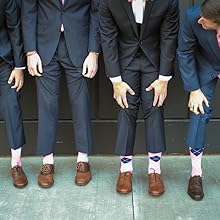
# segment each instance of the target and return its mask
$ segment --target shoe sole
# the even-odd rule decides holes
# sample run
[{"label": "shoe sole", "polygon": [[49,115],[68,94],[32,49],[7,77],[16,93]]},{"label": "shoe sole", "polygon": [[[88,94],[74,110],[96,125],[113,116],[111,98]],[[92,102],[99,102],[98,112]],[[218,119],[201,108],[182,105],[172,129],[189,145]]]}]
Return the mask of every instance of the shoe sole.
[{"label": "shoe sole", "polygon": [[14,187],[21,189],[27,186],[28,184],[28,182],[27,182],[23,185],[18,185],[14,184],[13,183]]},{"label": "shoe sole", "polygon": [[192,196],[188,193],[188,194],[190,197],[192,199],[196,201],[201,201],[203,199],[204,195],[203,193],[200,197],[196,197]]},{"label": "shoe sole", "polygon": [[147,192],[152,196],[159,196],[165,193],[164,192],[164,191],[160,193],[153,193],[149,191]]},{"label": "shoe sole", "polygon": [[132,190],[128,191],[120,191],[116,189],[116,191],[120,194],[130,194],[128,193],[132,192]]},{"label": "shoe sole", "polygon": [[38,185],[42,188],[50,188],[54,185],[54,181],[51,185],[41,185],[38,181]]},{"label": "shoe sole", "polygon": [[88,184],[91,180],[92,179],[88,180],[87,182],[80,183],[75,180],[75,184],[78,186],[84,186]]}]

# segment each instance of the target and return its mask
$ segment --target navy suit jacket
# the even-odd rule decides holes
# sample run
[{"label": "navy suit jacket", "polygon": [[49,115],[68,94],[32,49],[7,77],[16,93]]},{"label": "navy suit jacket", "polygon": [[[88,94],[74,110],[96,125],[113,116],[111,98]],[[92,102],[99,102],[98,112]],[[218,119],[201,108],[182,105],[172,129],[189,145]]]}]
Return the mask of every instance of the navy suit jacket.
[{"label": "navy suit jacket", "polygon": [[161,0],[147,1],[144,13],[144,17],[139,34],[138,29],[132,9],[132,5],[126,0],[102,0],[99,7],[100,17],[100,29],[101,39],[107,75],[111,77],[121,76],[120,75],[133,59],[135,53],[138,49],[140,47],[153,65],[160,75],[169,76],[173,74],[173,64],[176,53],[177,36],[179,28],[179,15],[178,0]]},{"label": "navy suit jacket", "polygon": [[0,57],[3,59],[13,67],[15,66],[17,67],[21,67],[25,66],[25,59],[23,51],[23,47],[21,31],[20,20],[20,10],[19,8],[16,0],[1,0],[0,3]]},{"label": "navy suit jacket", "polygon": [[184,85],[185,91],[193,91],[198,89],[217,76],[220,72],[220,49],[217,44],[216,31],[203,29],[201,25],[197,23],[200,17],[200,13],[201,9],[200,6],[195,6],[187,10],[186,16],[180,31],[179,36],[179,45],[177,51],[179,63],[179,66]]},{"label": "navy suit jacket", "polygon": [[81,67],[84,60],[88,53],[89,52],[99,52],[100,50],[98,19],[98,8],[99,0],[66,0],[63,7],[60,0],[21,0],[22,14],[22,26],[25,52],[36,50],[40,56],[44,65],[47,65],[51,60],[57,48],[61,32],[61,24],[64,24],[64,33],[66,44],[70,59],[75,67]]}]

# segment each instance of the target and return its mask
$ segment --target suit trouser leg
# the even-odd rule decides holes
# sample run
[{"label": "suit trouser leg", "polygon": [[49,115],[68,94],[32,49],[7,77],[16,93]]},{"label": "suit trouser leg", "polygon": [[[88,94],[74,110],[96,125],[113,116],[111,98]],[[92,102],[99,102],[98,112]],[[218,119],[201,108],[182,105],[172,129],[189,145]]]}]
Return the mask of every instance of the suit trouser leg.
[{"label": "suit trouser leg", "polygon": [[10,146],[12,149],[16,149],[22,147],[25,143],[25,138],[22,119],[22,114],[19,101],[20,99],[20,92],[16,92],[16,90],[11,88],[11,85],[8,84],[8,79],[11,73],[12,69],[12,67],[4,61],[0,59],[0,107],[4,120],[5,120],[7,133]]},{"label": "suit trouser leg", "polygon": [[55,55],[51,62],[47,65],[43,67],[43,73],[41,77],[36,77],[37,92],[38,102],[38,116],[39,120],[38,125],[38,130],[37,145],[38,153],[43,155],[47,155],[54,152],[54,148],[56,141],[57,128],[58,112],[58,104],[60,91],[59,84],[61,73],[61,68],[59,63]]},{"label": "suit trouser leg", "polygon": [[141,78],[139,68],[139,64],[136,58],[122,74],[122,78],[124,82],[125,82],[132,88],[135,93],[135,95],[131,95],[127,92],[127,98],[128,106],[130,107],[124,109],[120,108],[118,116],[117,132],[116,147],[116,153],[120,155],[132,155],[134,146],[136,129],[136,124],[137,116],[140,104],[140,98]]},{"label": "suit trouser leg", "polygon": [[166,149],[165,138],[164,123],[163,106],[161,107],[153,106],[154,92],[153,90],[148,92],[147,93],[146,89],[154,80],[158,79],[158,72],[146,73],[142,72],[141,77],[141,103],[143,111],[144,117],[145,130],[146,146],[146,151],[153,153],[164,152]]},{"label": "suit trouser leg", "polygon": [[206,134],[206,127],[211,117],[212,109],[212,103],[214,92],[216,86],[217,80],[217,78],[214,79],[201,87],[202,92],[203,92],[207,99],[209,103],[209,107],[203,104],[203,109],[204,107],[205,114],[201,114],[197,115],[193,113],[191,115],[190,123],[188,131],[187,140],[187,145],[192,148],[195,149],[199,149],[204,147]]},{"label": "suit trouser leg", "polygon": [[89,93],[88,89],[87,80],[82,74],[82,67],[75,67],[72,63],[68,55],[68,51],[66,45],[65,40],[63,35],[61,35],[61,39],[59,44],[58,53],[63,72],[65,73],[70,102],[71,106],[73,126],[74,130],[75,142],[77,152],[90,153],[92,152],[93,148],[92,131],[91,127],[90,114]]},{"label": "suit trouser leg", "polygon": [[74,132],[76,149],[78,151],[76,152],[91,153],[93,149],[92,130],[91,127],[90,114],[89,95],[87,82],[86,78],[82,76],[82,68],[71,67],[71,68],[65,66],[65,73],[66,77],[69,96],[72,109],[72,117]]}]

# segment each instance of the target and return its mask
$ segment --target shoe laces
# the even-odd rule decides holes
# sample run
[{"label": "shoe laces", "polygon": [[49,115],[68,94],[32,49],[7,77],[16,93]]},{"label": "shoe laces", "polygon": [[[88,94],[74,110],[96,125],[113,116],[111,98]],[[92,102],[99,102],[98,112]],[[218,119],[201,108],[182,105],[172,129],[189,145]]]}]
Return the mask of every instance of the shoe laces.
[{"label": "shoe laces", "polygon": [[50,165],[46,164],[44,164],[41,169],[41,173],[45,175],[50,174],[52,173],[52,169]]}]

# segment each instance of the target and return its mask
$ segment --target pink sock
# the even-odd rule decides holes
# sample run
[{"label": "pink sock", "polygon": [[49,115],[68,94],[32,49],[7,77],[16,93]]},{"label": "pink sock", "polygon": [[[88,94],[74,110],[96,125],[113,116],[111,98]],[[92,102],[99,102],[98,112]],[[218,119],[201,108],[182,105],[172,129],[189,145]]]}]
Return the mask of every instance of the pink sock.
[{"label": "pink sock", "polygon": [[43,164],[54,164],[54,160],[53,153],[52,153],[48,155],[45,155],[43,158]]},{"label": "pink sock", "polygon": [[161,174],[160,163],[161,156],[162,154],[161,152],[157,153],[150,153],[149,151],[148,155],[149,159],[148,170],[148,174],[152,173],[156,173]]},{"label": "pink sock", "polygon": [[198,175],[198,176],[202,176],[202,173],[201,162],[204,148],[196,149],[192,149],[190,146],[189,149],[191,158],[192,170],[191,175],[192,177]]},{"label": "pink sock", "polygon": [[133,156],[129,155],[131,156],[120,156],[121,165],[120,170],[121,173],[126,172],[133,172],[133,168],[132,161]]},{"label": "pink sock", "polygon": [[77,164],[79,162],[84,162],[88,163],[89,162],[88,155],[87,153],[78,152],[77,160]]},{"label": "pink sock", "polygon": [[12,169],[13,167],[19,165],[17,166],[21,166],[22,165],[21,160],[21,153],[22,147],[19,148],[15,150],[11,148],[11,165]]}]

